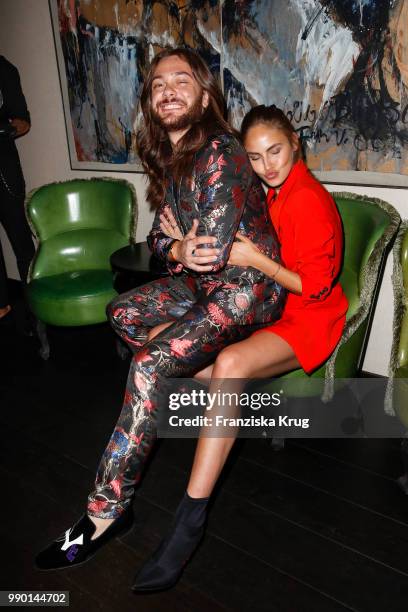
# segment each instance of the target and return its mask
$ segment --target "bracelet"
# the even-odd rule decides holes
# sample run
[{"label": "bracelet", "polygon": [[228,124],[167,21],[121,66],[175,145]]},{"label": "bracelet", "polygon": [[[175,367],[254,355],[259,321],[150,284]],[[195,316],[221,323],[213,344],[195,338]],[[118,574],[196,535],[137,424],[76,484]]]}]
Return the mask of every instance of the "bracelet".
[{"label": "bracelet", "polygon": [[272,277],[271,278],[275,280],[275,279],[281,268],[281,264],[279,262],[278,264],[278,268],[274,274],[270,276]]},{"label": "bracelet", "polygon": [[173,248],[176,242],[178,242],[178,240],[176,238],[171,244],[170,248],[168,252],[168,258],[170,262],[175,262],[177,261],[172,251],[173,251]]}]

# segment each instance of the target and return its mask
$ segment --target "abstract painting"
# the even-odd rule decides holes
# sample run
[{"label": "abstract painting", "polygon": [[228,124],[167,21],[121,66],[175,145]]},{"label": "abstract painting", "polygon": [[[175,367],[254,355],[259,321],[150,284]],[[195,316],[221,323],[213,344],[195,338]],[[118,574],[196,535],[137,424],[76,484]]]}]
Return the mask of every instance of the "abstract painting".
[{"label": "abstract painting", "polygon": [[320,178],[335,182],[383,184],[393,186],[408,186],[408,2],[404,0],[248,0],[244,2],[225,0],[222,13],[223,47],[221,62],[224,72],[224,85],[233,123],[238,126],[245,112],[255,104],[275,104],[284,108],[302,138],[309,167],[318,172]]},{"label": "abstract painting", "polygon": [[72,168],[117,169],[138,169],[134,144],[140,89],[151,58],[165,46],[188,46],[197,50],[220,78],[232,123],[238,128],[243,116],[253,105],[274,103],[284,109],[301,137],[308,164],[323,181],[340,183],[408,186],[408,11],[408,0],[50,0],[65,112]]}]

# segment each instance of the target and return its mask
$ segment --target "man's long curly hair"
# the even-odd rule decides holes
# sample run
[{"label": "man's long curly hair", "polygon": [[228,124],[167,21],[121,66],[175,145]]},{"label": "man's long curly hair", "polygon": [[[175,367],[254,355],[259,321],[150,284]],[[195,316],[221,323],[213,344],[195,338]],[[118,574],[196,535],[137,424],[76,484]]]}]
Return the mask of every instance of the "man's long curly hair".
[{"label": "man's long curly hair", "polygon": [[[217,81],[203,60],[195,51],[185,48],[168,48],[160,52],[153,60],[143,86],[140,99],[143,121],[137,133],[137,150],[143,166],[149,178],[149,185],[147,191],[147,198],[151,205],[156,208],[163,202],[165,195],[165,174],[169,173],[177,181],[184,175],[188,175],[192,170],[194,155],[205,143],[210,135],[222,133],[236,134],[226,121],[226,107],[223,95]],[[176,55],[188,63],[195,79],[203,91],[208,92],[209,103],[198,121],[194,123],[188,131],[177,144],[177,148],[173,150],[167,132],[153,119],[151,98],[153,75],[160,60]]]}]

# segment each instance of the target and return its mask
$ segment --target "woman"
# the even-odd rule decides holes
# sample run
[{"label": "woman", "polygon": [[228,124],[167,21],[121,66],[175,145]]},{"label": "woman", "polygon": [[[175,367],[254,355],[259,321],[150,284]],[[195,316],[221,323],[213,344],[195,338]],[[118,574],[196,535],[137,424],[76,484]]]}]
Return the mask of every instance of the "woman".
[{"label": "woman", "polygon": [[281,110],[275,107],[258,106],[250,111],[244,119],[241,130],[242,139],[253,169],[269,189],[267,198],[270,215],[281,245],[282,265],[263,255],[249,239],[239,236],[239,243],[235,242],[228,262],[235,265],[250,265],[275,279],[289,291],[283,315],[276,323],[255,333],[248,339],[224,349],[217,359],[229,373],[233,367],[235,377],[271,377],[301,366],[306,373],[310,373],[328,359],[339,341],[344,327],[348,303],[341,286],[337,281],[341,269],[343,250],[343,237],[341,220],[333,198],[308,170],[301,157],[299,140],[290,122]]}]

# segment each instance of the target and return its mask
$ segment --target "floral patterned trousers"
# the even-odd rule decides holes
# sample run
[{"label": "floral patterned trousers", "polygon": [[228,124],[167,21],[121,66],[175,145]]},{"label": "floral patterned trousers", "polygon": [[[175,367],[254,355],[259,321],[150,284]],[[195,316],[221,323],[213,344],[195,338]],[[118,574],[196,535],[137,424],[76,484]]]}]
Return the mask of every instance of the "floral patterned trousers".
[{"label": "floral patterned trousers", "polygon": [[[218,280],[204,280],[185,275],[160,279],[119,296],[108,307],[108,313],[114,329],[128,344],[134,352],[129,373],[122,411],[98,468],[94,491],[90,495],[88,501],[88,514],[104,518],[117,518],[131,502],[135,485],[140,479],[143,465],[156,438],[156,428],[157,412],[160,408],[160,397],[167,379],[174,377],[188,377],[214,360],[223,347],[247,337],[255,330],[279,318],[283,307],[283,289],[269,279],[253,284],[242,276],[238,278],[236,284]],[[153,339],[147,342],[148,329],[170,320],[174,322]]]}]

